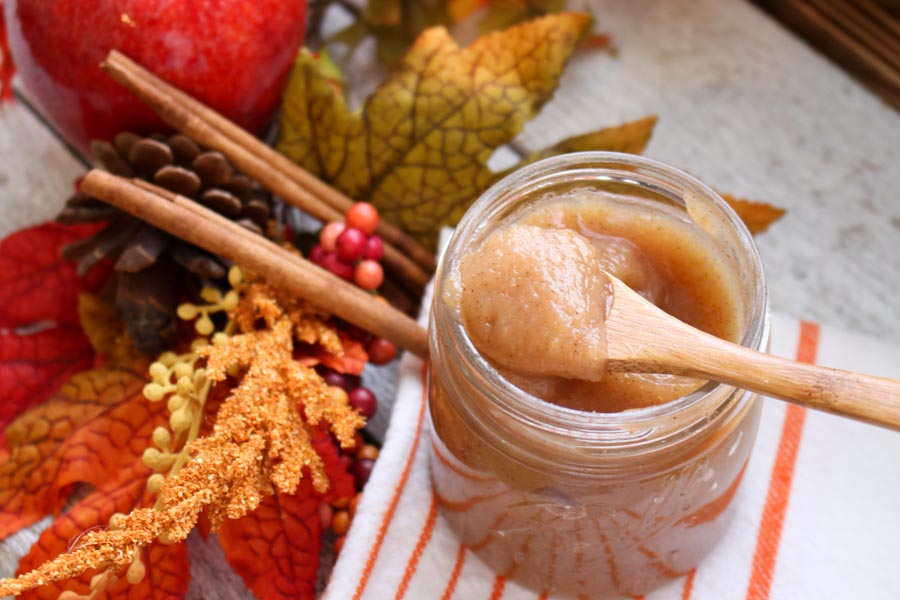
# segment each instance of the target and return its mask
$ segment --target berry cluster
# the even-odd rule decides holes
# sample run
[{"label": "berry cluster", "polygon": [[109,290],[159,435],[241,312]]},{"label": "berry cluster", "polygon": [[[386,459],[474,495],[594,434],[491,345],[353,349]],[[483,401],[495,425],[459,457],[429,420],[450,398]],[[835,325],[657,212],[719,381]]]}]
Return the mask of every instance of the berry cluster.
[{"label": "berry cluster", "polygon": [[[353,447],[341,452],[340,458],[354,478],[356,493],[352,498],[340,498],[329,504],[322,504],[319,509],[324,527],[329,527],[336,536],[335,551],[339,552],[342,546],[364,487],[369,479],[379,452],[376,446],[366,443],[358,431]],[[348,403],[367,419],[374,415],[378,405],[376,396],[371,390],[360,385],[360,376],[339,373],[327,368],[319,367],[319,372],[325,381],[334,389],[340,390],[346,394]]]},{"label": "berry cluster", "polygon": [[[361,202],[354,204],[345,215],[345,222],[328,222],[319,233],[318,242],[310,252],[309,259],[319,266],[367,291],[373,292],[383,283],[384,273],[380,262],[384,253],[383,241],[375,232],[380,218],[377,209],[369,203]],[[339,553],[343,545],[363,489],[369,478],[379,451],[376,446],[366,443],[358,432],[354,446],[341,452],[341,459],[354,478],[356,492],[353,497],[340,498],[330,504],[320,505],[319,512],[323,525],[336,535],[334,550]],[[368,420],[374,415],[378,406],[377,398],[371,390],[361,385],[359,376],[339,372],[321,365],[316,369],[331,388],[346,396],[346,402]],[[377,365],[388,364],[396,356],[397,348],[391,341],[376,337],[348,322],[342,328],[351,338],[363,343],[370,363]]]},{"label": "berry cluster", "polygon": [[[329,222],[319,232],[319,243],[312,248],[309,259],[315,264],[346,280],[351,281],[364,290],[375,291],[384,281],[384,272],[380,262],[384,252],[383,240],[375,233],[379,220],[379,214],[375,207],[365,202],[357,202],[346,213],[344,222]],[[396,355],[397,347],[387,339],[374,337],[360,328],[347,324],[345,330],[351,337],[364,344],[370,362],[375,365],[383,365],[392,361]]]},{"label": "berry cluster", "polygon": [[319,507],[319,515],[325,528],[330,529],[335,536],[334,549],[336,553],[340,552],[344,544],[358,504],[362,495],[362,489],[370,474],[375,460],[380,452],[376,446],[363,443],[361,436],[354,448],[350,450],[350,454],[343,454],[342,459],[353,461],[351,472],[355,475],[357,492],[350,498],[340,498],[329,504],[322,503]]},{"label": "berry cluster", "polygon": [[324,226],[319,235],[319,243],[312,250],[309,257],[311,261],[338,276],[354,283],[365,290],[373,291],[380,286],[384,278],[383,268],[380,263],[384,250],[382,239],[374,233],[378,225],[379,215],[377,209],[369,203],[357,202],[347,211],[344,222],[331,222]]}]

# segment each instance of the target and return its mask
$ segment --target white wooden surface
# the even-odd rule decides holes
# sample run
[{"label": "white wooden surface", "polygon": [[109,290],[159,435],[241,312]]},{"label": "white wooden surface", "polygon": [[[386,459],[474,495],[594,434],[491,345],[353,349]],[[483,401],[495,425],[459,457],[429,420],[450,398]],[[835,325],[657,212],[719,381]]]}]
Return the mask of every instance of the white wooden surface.
[{"label": "white wooden surface", "polygon": [[[712,186],[740,196],[765,200],[789,209],[785,218],[757,240],[765,262],[774,310],[900,342],[900,155],[900,116],[751,5],[741,0],[601,0],[594,2],[600,30],[612,33],[620,52],[616,58],[601,54],[582,55],[571,63],[556,97],[522,135],[523,145],[535,149],[572,134],[656,113],[661,118],[646,155],[687,170]],[[0,235],[53,216],[84,169],[21,104],[0,107]],[[218,548],[192,541],[192,598],[249,598],[240,581],[220,562]],[[29,530],[0,543],[0,577],[13,573],[17,557],[35,538]]]}]

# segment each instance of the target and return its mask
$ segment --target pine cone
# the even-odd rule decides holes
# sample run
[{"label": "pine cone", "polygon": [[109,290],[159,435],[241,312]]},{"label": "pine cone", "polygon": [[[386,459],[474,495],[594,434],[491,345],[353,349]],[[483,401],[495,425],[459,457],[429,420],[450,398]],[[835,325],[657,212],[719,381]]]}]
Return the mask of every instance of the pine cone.
[{"label": "pine cone", "polygon": [[[84,193],[78,192],[70,198],[57,218],[61,223],[109,222],[108,226],[92,237],[70,245],[63,252],[65,258],[78,261],[79,273],[84,274],[105,258],[114,261],[112,285],[116,306],[136,347],[143,352],[154,355],[172,346],[178,334],[175,310],[186,291],[195,290],[227,275],[227,265],[225,260],[187,243]],[[105,169],[119,176],[140,178],[192,199],[258,233],[265,231],[271,211],[271,202],[258,183],[243,175],[235,173],[232,166],[220,152],[203,150],[190,138],[183,135],[141,137],[128,131],[116,136],[113,143],[94,141],[92,151]]]}]

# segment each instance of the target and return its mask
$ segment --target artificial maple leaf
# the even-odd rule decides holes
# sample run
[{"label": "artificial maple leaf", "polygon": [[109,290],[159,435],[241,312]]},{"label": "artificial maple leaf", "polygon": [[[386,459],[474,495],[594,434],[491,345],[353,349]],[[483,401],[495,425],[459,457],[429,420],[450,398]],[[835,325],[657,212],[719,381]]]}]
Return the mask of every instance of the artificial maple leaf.
[{"label": "artificial maple leaf", "polygon": [[318,512],[320,501],[312,495],[312,485],[310,479],[303,479],[294,495],[278,493],[265,498],[253,513],[239,519],[225,521],[219,531],[219,541],[228,562],[257,598],[264,600],[281,599],[315,598],[315,587],[321,547],[322,522]]},{"label": "artificial maple leaf", "polygon": [[[330,4],[338,4],[354,17],[346,27],[328,35],[324,42],[327,47],[338,44],[353,54],[360,46],[362,42],[370,37],[374,39],[378,59],[384,64],[393,65],[400,59],[421,32],[430,27],[443,26],[452,27],[466,21],[464,26],[455,28],[453,32],[468,35],[468,21],[476,21],[481,34],[509,27],[531,19],[563,11],[566,3],[561,0],[422,0],[415,2],[404,0],[369,0],[358,8],[342,0],[320,0],[310,11],[310,26],[307,38],[312,47],[319,47],[324,14]],[[600,33],[590,33],[583,38],[580,49],[612,51],[610,36]]]},{"label": "artificial maple leaf", "polygon": [[[447,0],[447,11],[452,21],[458,23],[480,12],[479,28],[481,32],[485,33],[510,27],[528,20],[564,11],[567,3],[563,0]],[[609,34],[590,30],[582,39],[578,47],[578,51],[605,51],[612,55],[618,53]],[[594,21],[594,11],[589,6],[584,8]]]},{"label": "artificial maple leaf", "polygon": [[349,337],[342,332],[339,337],[343,353],[337,354],[319,346],[309,346],[307,351],[302,351],[303,355],[297,360],[302,366],[314,366],[321,364],[342,374],[360,375],[368,361],[368,355],[362,343]]},{"label": "artificial maple leaf", "polygon": [[590,18],[584,15],[567,13],[538,19],[502,32],[484,36],[462,50],[442,27],[425,30],[405,56],[398,72],[369,96],[362,110],[350,113],[343,98],[336,94],[308,52],[301,53],[292,73],[283,104],[278,150],[354,198],[365,198],[379,208],[381,216],[397,224],[419,240],[433,247],[439,226],[455,224],[468,207],[496,176],[486,165],[495,148],[510,141],[553,93],[564,65],[584,33]]},{"label": "artificial maple leaf", "polygon": [[735,211],[744,222],[752,234],[757,234],[765,231],[769,226],[780,218],[785,214],[785,210],[766,203],[744,199],[737,198],[732,195],[723,193],[722,196]]},{"label": "artificial maple leaf", "polygon": [[527,20],[562,11],[565,7],[565,0],[483,0],[481,8],[486,11],[479,23],[481,30],[485,32],[506,28]]},{"label": "artificial maple leaf", "polygon": [[605,151],[638,154],[642,153],[650,139],[657,121],[656,116],[650,116],[639,120],[628,122],[622,125],[610,127],[564,139],[550,147],[530,154],[512,168],[497,175],[497,177],[503,176],[532,162],[565,153],[588,151]]},{"label": "artificial maple leaf", "polygon": [[[20,561],[17,573],[24,573],[78,545],[78,539],[85,532],[108,523],[114,513],[127,513],[140,506],[151,506],[154,498],[146,489],[145,482],[151,471],[141,463],[135,463],[134,467],[114,485],[88,495],[73,505],[39,536],[38,540]],[[189,567],[186,543],[166,545],[157,542],[143,549],[140,557],[147,573],[139,583],[132,584],[124,577],[113,574],[105,575],[111,579],[105,587],[105,600],[150,599],[167,600],[183,597],[187,591]],[[23,600],[57,600],[62,592],[69,590],[82,594],[90,593],[91,580],[99,571],[89,570],[78,577],[62,582],[54,582],[26,592],[19,596]]]},{"label": "artificial maple leaf", "polygon": [[[24,409],[42,402],[54,392],[73,374],[90,366],[94,353],[79,325],[77,298],[80,290],[97,288],[106,276],[102,269],[87,279],[80,279],[73,264],[61,259],[61,250],[64,245],[86,237],[96,230],[96,226],[67,226],[54,223],[47,223],[18,231],[0,242],[0,399],[0,431]],[[4,436],[0,433],[0,446],[4,446]]]},{"label": "artificial maple leaf", "polygon": [[65,245],[87,237],[99,229],[94,225],[81,225],[71,226],[50,222],[17,231],[0,242],[0,326],[8,328],[23,327],[39,323],[64,324],[78,324],[77,297],[82,290],[94,290],[106,279],[106,273],[100,272],[83,281],[78,276],[74,264],[61,258],[61,252]]},{"label": "artificial maple leaf", "polygon": [[0,0],[0,103],[13,99],[12,84],[12,79],[15,73],[15,69],[9,48],[6,25],[2,0]]},{"label": "artificial maple leaf", "polygon": [[315,585],[321,547],[322,524],[318,510],[320,503],[351,496],[354,492],[354,484],[330,436],[319,428],[311,437],[311,443],[323,460],[331,485],[324,496],[314,491],[310,478],[302,479],[296,493],[292,495],[278,493],[265,499],[254,512],[239,519],[225,521],[219,531],[219,541],[228,562],[259,599],[266,600],[281,600],[315,597]]},{"label": "artificial maple leaf", "polygon": [[153,429],[167,422],[166,407],[147,402],[141,391],[148,378],[141,373],[121,368],[105,368],[75,374],[50,400],[19,416],[6,431],[13,453],[0,467],[0,540],[48,514],[59,512],[64,505],[69,492],[76,483],[88,483],[100,492],[117,485],[120,477],[128,475],[150,442]]},{"label": "artificial maple leaf", "polygon": [[[400,58],[419,33],[429,27],[450,24],[451,20],[448,14],[448,3],[444,0],[419,0],[415,2],[409,2],[405,0],[369,0],[359,9],[354,11],[354,19],[348,26],[328,36],[325,44],[339,43],[349,47],[353,52],[369,35],[374,38],[378,59],[387,64],[393,64]],[[313,22],[310,38],[317,38],[318,28]],[[323,0],[321,4],[329,4],[337,0]],[[349,8],[348,3],[338,2],[345,8]]]},{"label": "artificial maple leaf", "polygon": [[[0,330],[0,418],[0,427],[7,425],[24,409],[39,403],[55,392],[72,374],[89,366],[94,358],[93,350],[80,328],[71,324],[23,335]],[[0,445],[6,447],[5,434],[0,433]]]}]

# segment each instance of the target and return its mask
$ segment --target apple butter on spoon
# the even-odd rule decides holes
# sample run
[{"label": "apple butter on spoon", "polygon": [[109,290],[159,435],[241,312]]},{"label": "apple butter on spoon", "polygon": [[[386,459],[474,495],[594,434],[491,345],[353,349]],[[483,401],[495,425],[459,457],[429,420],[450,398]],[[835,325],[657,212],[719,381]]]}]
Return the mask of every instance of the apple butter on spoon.
[{"label": "apple butter on spoon", "polygon": [[462,320],[473,342],[485,355],[502,366],[518,372],[599,382],[606,370],[605,321],[609,283],[594,275],[599,259],[597,250],[586,238],[569,229],[547,229],[530,225],[515,225],[498,231],[487,239],[479,252],[464,256],[460,266],[462,292],[460,302]]}]

